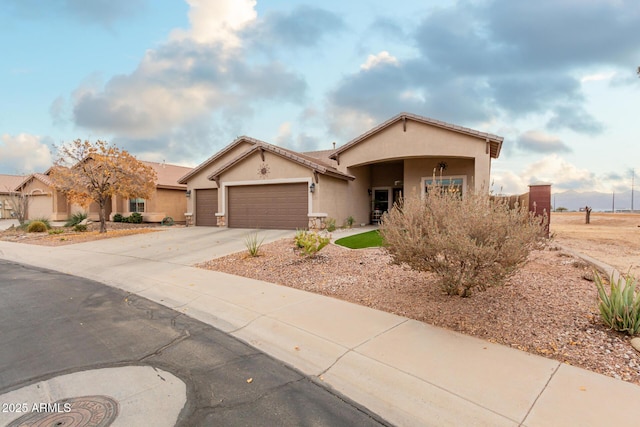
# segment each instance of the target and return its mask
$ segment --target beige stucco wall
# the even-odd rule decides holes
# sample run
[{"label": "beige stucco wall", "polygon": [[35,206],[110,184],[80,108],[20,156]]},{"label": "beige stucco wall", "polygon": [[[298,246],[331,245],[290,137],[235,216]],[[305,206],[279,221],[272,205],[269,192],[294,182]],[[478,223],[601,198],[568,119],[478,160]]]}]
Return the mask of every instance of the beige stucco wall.
[{"label": "beige stucco wall", "polygon": [[187,207],[187,199],[185,196],[185,190],[157,189],[153,198],[149,200],[149,206],[148,210],[151,212],[161,213],[165,216],[170,216],[176,221],[181,222],[185,221],[185,214]]},{"label": "beige stucco wall", "polygon": [[348,186],[348,182],[344,180],[324,175],[320,175],[313,197],[313,205],[314,213],[325,213],[328,218],[334,218],[337,226],[343,226],[348,216],[353,215],[350,211],[347,203],[349,191]]},{"label": "beige stucco wall", "polygon": [[[314,177],[312,170],[293,161],[284,158],[276,154],[266,151],[264,154],[264,162],[259,152],[255,152],[223,173],[220,177],[221,182],[254,181],[277,179],[308,178]],[[267,165],[269,172],[265,175],[261,175],[259,171],[262,165]]]},{"label": "beige stucco wall", "polygon": [[436,164],[443,158],[469,158],[476,159],[471,177],[476,188],[488,187],[490,176],[490,156],[488,152],[487,142],[478,138],[418,122],[407,120],[405,133],[402,121],[395,123],[373,135],[339,155],[339,169],[353,174],[350,169],[356,166],[396,159],[408,159],[422,157],[432,157],[436,160]]},{"label": "beige stucco wall", "polygon": [[2,219],[11,218],[11,214],[13,211],[13,206],[8,195],[2,194],[0,194],[0,219]]},{"label": "beige stucco wall", "polygon": [[53,198],[51,188],[42,182],[36,179],[32,179],[23,189],[23,192],[30,195],[28,210],[27,219],[41,218],[52,219],[53,213]]},{"label": "beige stucco wall", "polygon": [[368,165],[363,167],[351,168],[349,172],[353,175],[356,179],[347,183],[348,190],[345,203],[347,211],[347,216],[353,216],[357,225],[364,223],[367,224],[370,222],[370,215],[371,197],[368,193],[370,188],[371,176],[371,169]]},{"label": "beige stucco wall", "polygon": [[[160,222],[164,217],[168,216],[172,217],[174,221],[181,222],[185,222],[185,214],[187,207],[187,200],[184,189],[165,189],[161,188],[155,190],[149,198],[145,199],[145,212],[143,213],[144,221],[149,222]],[[117,196],[112,199],[110,220],[117,212],[128,217],[131,213],[129,210],[129,199],[122,198],[121,196]]]},{"label": "beige stucco wall", "polygon": [[[407,159],[404,163],[404,196],[407,197],[414,194],[420,196],[422,193],[422,178],[426,178],[433,177],[435,169],[435,178],[454,176],[466,176],[466,186],[471,189],[474,185],[474,178],[475,171],[473,159],[450,158],[437,157],[439,158]],[[443,161],[447,163],[447,169],[440,172],[438,164]]]}]

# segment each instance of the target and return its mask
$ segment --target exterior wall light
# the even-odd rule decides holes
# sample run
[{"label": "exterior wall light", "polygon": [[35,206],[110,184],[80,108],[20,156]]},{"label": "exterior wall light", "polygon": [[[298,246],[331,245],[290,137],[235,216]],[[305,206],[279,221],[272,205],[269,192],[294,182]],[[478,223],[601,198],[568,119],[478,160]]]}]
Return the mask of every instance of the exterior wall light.
[{"label": "exterior wall light", "polygon": [[187,190],[185,193],[187,198],[189,198],[191,195],[191,190]]},{"label": "exterior wall light", "polygon": [[314,193],[315,191],[315,183],[311,183],[309,188],[310,192],[310,193]]}]

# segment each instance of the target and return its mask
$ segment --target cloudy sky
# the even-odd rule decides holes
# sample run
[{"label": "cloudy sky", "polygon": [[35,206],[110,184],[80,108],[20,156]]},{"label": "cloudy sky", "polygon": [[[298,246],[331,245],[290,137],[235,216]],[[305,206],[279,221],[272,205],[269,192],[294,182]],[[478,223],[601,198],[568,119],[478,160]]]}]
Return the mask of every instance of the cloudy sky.
[{"label": "cloudy sky", "polygon": [[399,112],[405,111],[500,135],[505,139],[500,158],[493,163],[494,192],[521,193],[529,183],[542,180],[554,183],[554,191],[577,190],[623,191],[630,189],[632,170],[640,176],[640,78],[635,74],[640,62],[640,2],[636,0],[463,0],[457,1],[417,0],[308,0],[1,0],[0,15],[0,173],[19,174],[48,169],[55,154],[52,146],[78,139],[105,139],[133,153],[140,159],[195,166],[242,134],[298,150],[330,149],[333,141],[340,145]]}]

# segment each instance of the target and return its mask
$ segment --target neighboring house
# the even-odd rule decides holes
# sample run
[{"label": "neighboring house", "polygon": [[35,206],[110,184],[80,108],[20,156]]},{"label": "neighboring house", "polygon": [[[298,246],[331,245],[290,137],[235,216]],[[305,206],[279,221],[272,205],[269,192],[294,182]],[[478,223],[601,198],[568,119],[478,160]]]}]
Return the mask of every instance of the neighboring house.
[{"label": "neighboring house", "polygon": [[13,206],[10,200],[10,196],[25,178],[23,176],[0,174],[0,219],[13,218]]},{"label": "neighboring house", "polygon": [[50,169],[43,173],[34,173],[28,176],[16,187],[16,191],[24,193],[29,196],[29,201],[26,219],[44,218],[53,221],[59,221],[68,219],[71,208],[65,195],[55,189],[50,177]]},{"label": "neighboring house", "polygon": [[[124,216],[128,216],[133,212],[142,213],[144,222],[159,222],[168,215],[178,222],[184,222],[187,203],[185,192],[187,187],[177,182],[178,178],[189,172],[191,168],[161,163],[141,161],[146,165],[151,166],[157,173],[156,188],[153,195],[147,199],[136,199],[126,200],[118,196],[113,196],[111,205],[107,206],[106,211],[107,217],[112,219],[116,213],[120,213]],[[83,211],[88,213],[90,219],[95,220],[99,219],[99,206],[93,202],[88,209],[68,202],[66,196],[55,189],[50,177],[50,169],[43,173],[35,173],[30,175],[15,187],[19,191],[23,191],[31,196],[27,219],[40,218],[46,218],[53,221],[65,221],[74,213]]]},{"label": "neighboring house", "polygon": [[376,222],[401,196],[423,195],[426,187],[435,177],[463,194],[468,186],[489,189],[491,160],[499,156],[503,138],[498,136],[407,113],[401,113],[336,149],[305,153],[299,153],[248,137],[240,137],[182,177],[178,182],[187,185],[188,203],[188,215],[195,225],[249,228],[323,228],[327,218],[334,218],[339,226],[349,217],[353,217],[356,224]]},{"label": "neighboring house", "polygon": [[166,217],[171,217],[177,222],[185,222],[185,214],[187,207],[187,198],[185,197],[187,186],[183,184],[178,184],[178,179],[190,172],[192,168],[154,162],[140,161],[144,164],[153,168],[157,175],[156,186],[154,194],[149,199],[124,199],[118,196],[113,198],[111,209],[111,220],[116,213],[128,216],[135,211],[141,213],[145,222],[159,222]]}]

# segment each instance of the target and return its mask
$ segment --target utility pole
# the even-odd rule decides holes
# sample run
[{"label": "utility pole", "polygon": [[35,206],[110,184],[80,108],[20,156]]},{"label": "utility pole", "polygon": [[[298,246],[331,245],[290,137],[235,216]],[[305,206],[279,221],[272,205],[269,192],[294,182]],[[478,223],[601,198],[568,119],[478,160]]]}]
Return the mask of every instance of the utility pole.
[{"label": "utility pole", "polygon": [[612,194],[612,213],[615,213],[615,189]]},{"label": "utility pole", "polygon": [[631,195],[631,211],[633,214],[634,208],[634,185],[635,171],[633,167],[632,170],[632,176]]}]

